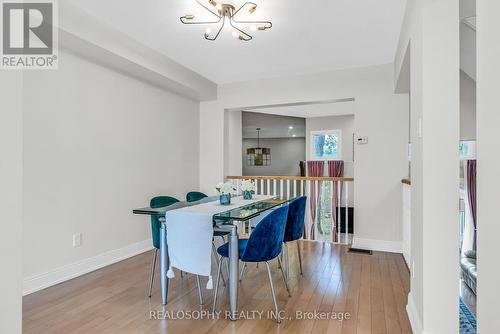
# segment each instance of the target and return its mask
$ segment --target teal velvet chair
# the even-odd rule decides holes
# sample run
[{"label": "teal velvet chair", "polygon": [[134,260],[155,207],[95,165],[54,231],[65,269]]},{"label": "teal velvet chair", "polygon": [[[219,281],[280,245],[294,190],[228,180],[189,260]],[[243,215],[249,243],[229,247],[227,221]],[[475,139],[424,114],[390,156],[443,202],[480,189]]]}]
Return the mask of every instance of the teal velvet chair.
[{"label": "teal velvet chair", "polygon": [[[160,220],[161,216],[157,215],[151,215],[151,223],[152,241],[154,249],[153,254],[149,288],[148,297],[151,298],[153,285],[158,252],[160,248],[160,230],[161,224]],[[151,199],[150,204],[150,208],[157,208],[169,206],[175,203],[179,202],[179,200],[173,197],[167,196],[159,196]],[[203,304],[203,301],[201,293],[201,289],[200,282],[198,274],[196,277],[197,281],[200,304]],[[182,277],[182,271],[181,274]]]},{"label": "teal velvet chair", "polygon": [[[191,191],[193,192],[188,192],[186,195],[186,201],[189,202],[193,202],[198,201],[209,196],[201,192],[195,191]],[[230,233],[228,232],[218,231],[214,231],[214,237],[221,237],[223,242],[225,242],[225,241],[224,237]]]},{"label": "teal velvet chair", "polygon": [[[154,249],[153,253],[151,274],[150,277],[150,282],[148,294],[148,297],[151,298],[153,285],[158,252],[160,248],[160,229],[161,225],[160,220],[161,216],[157,215],[151,215],[151,225],[152,241]],[[173,204],[179,202],[179,200],[175,198],[168,196],[159,196],[151,199],[150,204],[150,208],[158,208],[172,205]]]},{"label": "teal velvet chair", "polygon": [[186,194],[186,200],[187,202],[191,202],[198,201],[209,196],[201,192],[195,191],[193,191]]}]

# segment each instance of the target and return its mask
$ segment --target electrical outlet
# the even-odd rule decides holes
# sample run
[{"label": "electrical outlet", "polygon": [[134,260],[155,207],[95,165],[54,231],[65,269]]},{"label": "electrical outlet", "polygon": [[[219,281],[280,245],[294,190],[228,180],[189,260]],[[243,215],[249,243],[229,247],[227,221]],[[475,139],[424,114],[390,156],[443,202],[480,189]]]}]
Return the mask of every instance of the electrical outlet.
[{"label": "electrical outlet", "polygon": [[412,261],[412,265],[411,272],[412,278],[415,278],[415,263],[416,262]]},{"label": "electrical outlet", "polygon": [[82,234],[80,233],[76,233],[74,234],[73,235],[73,246],[74,248],[79,247],[81,246],[82,240]]}]

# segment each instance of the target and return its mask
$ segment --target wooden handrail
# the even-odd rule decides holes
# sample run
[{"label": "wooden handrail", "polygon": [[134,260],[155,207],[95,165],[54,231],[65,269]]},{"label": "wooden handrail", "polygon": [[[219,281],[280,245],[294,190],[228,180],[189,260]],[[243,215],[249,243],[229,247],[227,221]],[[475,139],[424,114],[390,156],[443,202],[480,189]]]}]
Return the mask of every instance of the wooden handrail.
[{"label": "wooden handrail", "polygon": [[311,177],[291,176],[227,176],[226,179],[239,179],[246,180],[250,179],[275,180],[291,180],[312,181],[354,181],[354,178],[346,177]]}]

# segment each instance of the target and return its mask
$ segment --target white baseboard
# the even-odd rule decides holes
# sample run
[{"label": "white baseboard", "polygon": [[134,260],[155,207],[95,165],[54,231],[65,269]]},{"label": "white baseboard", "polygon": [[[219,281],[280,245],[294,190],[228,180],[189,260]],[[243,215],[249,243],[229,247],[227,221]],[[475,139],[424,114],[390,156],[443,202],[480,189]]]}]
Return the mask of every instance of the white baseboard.
[{"label": "white baseboard", "polygon": [[366,249],[377,251],[389,252],[398,253],[402,253],[402,242],[371,239],[362,238],[354,237],[352,245],[353,248]]},{"label": "white baseboard", "polygon": [[421,319],[416,308],[414,300],[411,293],[409,293],[408,298],[408,303],[406,307],[406,310],[408,315],[412,330],[414,334],[423,334],[423,327]]},{"label": "white baseboard", "polygon": [[40,274],[24,278],[23,283],[23,296],[46,288],[99,269],[112,264],[142,253],[152,249],[152,243],[151,239],[146,240],[131,244],[121,248],[113,250],[60,267],[51,270]]}]

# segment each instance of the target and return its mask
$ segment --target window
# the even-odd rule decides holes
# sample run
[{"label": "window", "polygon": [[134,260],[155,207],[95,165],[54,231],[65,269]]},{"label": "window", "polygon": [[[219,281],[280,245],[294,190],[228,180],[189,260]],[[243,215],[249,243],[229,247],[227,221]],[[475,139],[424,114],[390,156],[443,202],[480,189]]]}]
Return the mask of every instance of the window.
[{"label": "window", "polygon": [[321,131],[311,131],[310,144],[310,160],[340,160],[342,156],[341,155],[341,143],[342,141],[341,130],[325,130]]},{"label": "window", "polygon": [[476,159],[476,141],[472,140],[470,141],[460,141],[459,148],[460,160],[465,160]]}]

